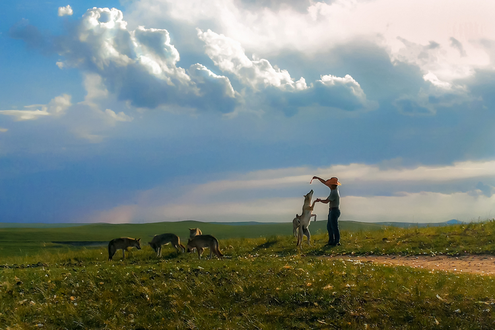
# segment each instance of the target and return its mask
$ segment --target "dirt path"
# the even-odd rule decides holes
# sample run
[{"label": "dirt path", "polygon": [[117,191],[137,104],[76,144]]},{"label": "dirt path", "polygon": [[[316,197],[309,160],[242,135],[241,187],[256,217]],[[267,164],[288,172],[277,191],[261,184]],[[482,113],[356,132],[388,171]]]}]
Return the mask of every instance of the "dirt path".
[{"label": "dirt path", "polygon": [[394,266],[407,266],[417,268],[455,272],[462,273],[472,273],[482,275],[486,275],[495,276],[495,256],[491,255],[475,255],[454,257],[444,256],[394,256],[331,256],[330,258],[354,261],[377,263],[378,264]]}]

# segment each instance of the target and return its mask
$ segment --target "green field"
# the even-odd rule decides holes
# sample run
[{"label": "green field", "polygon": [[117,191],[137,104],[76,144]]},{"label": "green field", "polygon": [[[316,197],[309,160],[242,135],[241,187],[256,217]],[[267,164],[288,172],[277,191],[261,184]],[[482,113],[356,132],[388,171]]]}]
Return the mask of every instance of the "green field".
[{"label": "green field", "polygon": [[[24,254],[2,258],[0,273],[0,329],[323,329],[491,329],[495,327],[495,284],[494,277],[423,270],[406,267],[391,267],[346,260],[348,254],[428,255],[495,254],[495,220],[481,223],[427,228],[401,228],[387,227],[350,230],[342,228],[342,246],[330,249],[323,247],[327,237],[311,224],[314,234],[312,247],[305,245],[302,251],[296,248],[290,225],[285,234],[274,234],[262,226],[267,234],[260,234],[259,228],[241,227],[242,235],[227,236],[234,226],[211,225],[192,223],[175,223],[178,227],[162,227],[169,224],[118,225],[96,225],[68,228],[1,230],[2,245],[10,236],[10,249],[23,249],[17,242],[28,238],[34,242],[46,241],[43,248]],[[49,242],[69,234],[87,242],[90,236],[101,242],[120,236],[145,236],[164,231],[175,231],[185,238],[189,226],[198,226],[206,233],[217,234],[225,259],[199,260],[194,253],[177,254],[174,248],[165,247],[161,258],[156,257],[148,245],[140,250],[133,249],[123,261],[119,253],[109,263],[105,246],[60,248]],[[338,255],[341,259],[327,259],[328,255]]]},{"label": "green field", "polygon": [[[199,227],[204,234],[211,234],[219,239],[234,238],[249,238],[268,237],[276,235],[292,235],[292,223],[260,224],[238,225],[214,224],[195,221],[183,221],[179,222],[165,222],[141,224],[90,224],[75,226],[52,226],[46,227],[38,225],[34,228],[18,227],[0,228],[0,264],[2,256],[28,256],[41,250],[52,251],[64,251],[73,247],[72,245],[55,243],[53,242],[88,242],[95,241],[104,244],[114,238],[121,237],[128,237],[141,238],[145,245],[155,234],[174,233],[180,237],[182,241],[187,241],[189,234],[188,228]],[[382,228],[380,225],[348,221],[341,221],[341,228],[346,231],[375,230]],[[311,232],[315,234],[326,232],[326,221],[313,221],[310,226]]]}]

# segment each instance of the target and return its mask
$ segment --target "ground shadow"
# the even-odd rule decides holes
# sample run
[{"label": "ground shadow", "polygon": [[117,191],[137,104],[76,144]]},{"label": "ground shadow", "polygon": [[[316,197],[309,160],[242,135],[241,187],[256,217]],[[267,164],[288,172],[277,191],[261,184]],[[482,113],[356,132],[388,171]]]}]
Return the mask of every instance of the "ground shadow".
[{"label": "ground shadow", "polygon": [[253,251],[257,251],[262,249],[266,249],[269,248],[278,243],[278,240],[271,240],[262,244],[257,246],[258,247],[253,248]]}]

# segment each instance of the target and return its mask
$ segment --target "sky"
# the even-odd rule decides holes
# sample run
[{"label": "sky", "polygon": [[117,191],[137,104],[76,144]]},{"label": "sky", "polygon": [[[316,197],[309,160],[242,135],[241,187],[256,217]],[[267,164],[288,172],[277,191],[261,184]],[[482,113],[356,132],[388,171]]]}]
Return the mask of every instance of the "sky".
[{"label": "sky", "polygon": [[[280,0],[98,0],[71,1],[9,0],[0,2],[0,222],[83,223],[140,223],[189,220],[228,222],[244,221],[289,222],[301,211],[303,196],[313,188],[315,198],[326,198],[330,190],[319,182],[310,183],[312,176],[340,178],[341,221],[443,222],[452,219],[470,222],[495,218],[495,31],[495,1],[425,0]],[[319,221],[327,219],[328,205],[318,203],[314,211]]]}]

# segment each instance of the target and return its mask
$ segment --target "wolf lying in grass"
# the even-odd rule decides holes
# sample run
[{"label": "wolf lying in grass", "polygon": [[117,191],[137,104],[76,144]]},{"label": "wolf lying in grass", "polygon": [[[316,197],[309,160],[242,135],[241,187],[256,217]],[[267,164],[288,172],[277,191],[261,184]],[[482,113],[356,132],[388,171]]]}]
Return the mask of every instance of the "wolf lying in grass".
[{"label": "wolf lying in grass", "polygon": [[163,233],[165,234],[155,235],[152,240],[152,241],[147,243],[153,248],[158,257],[161,257],[162,251],[162,245],[166,245],[171,243],[173,247],[177,250],[177,253],[179,253],[179,247],[181,248],[182,252],[185,252],[185,248],[180,242],[180,238],[176,235],[172,233]]},{"label": "wolf lying in grass", "polygon": [[123,255],[122,259],[126,258],[125,257],[125,251],[127,251],[127,248],[131,247],[135,247],[139,250],[141,249],[140,240],[140,238],[136,239],[132,238],[125,237],[121,238],[117,238],[110,241],[108,245],[109,261],[111,261],[114,255],[119,248],[123,251]]},{"label": "wolf lying in grass", "polygon": [[197,235],[188,240],[187,247],[187,251],[191,253],[194,248],[196,248],[198,253],[198,258],[201,259],[201,255],[205,247],[210,249],[210,260],[215,252],[216,257],[222,258],[223,256],[219,248],[219,244],[217,239],[210,235]]},{"label": "wolf lying in grass", "polygon": [[314,193],[312,189],[308,194],[304,195],[304,201],[302,209],[302,213],[299,217],[299,223],[297,239],[297,246],[302,248],[303,235],[307,236],[307,241],[308,245],[311,245],[310,240],[311,235],[309,231],[309,226],[311,217],[315,202],[311,203],[312,197]]}]

